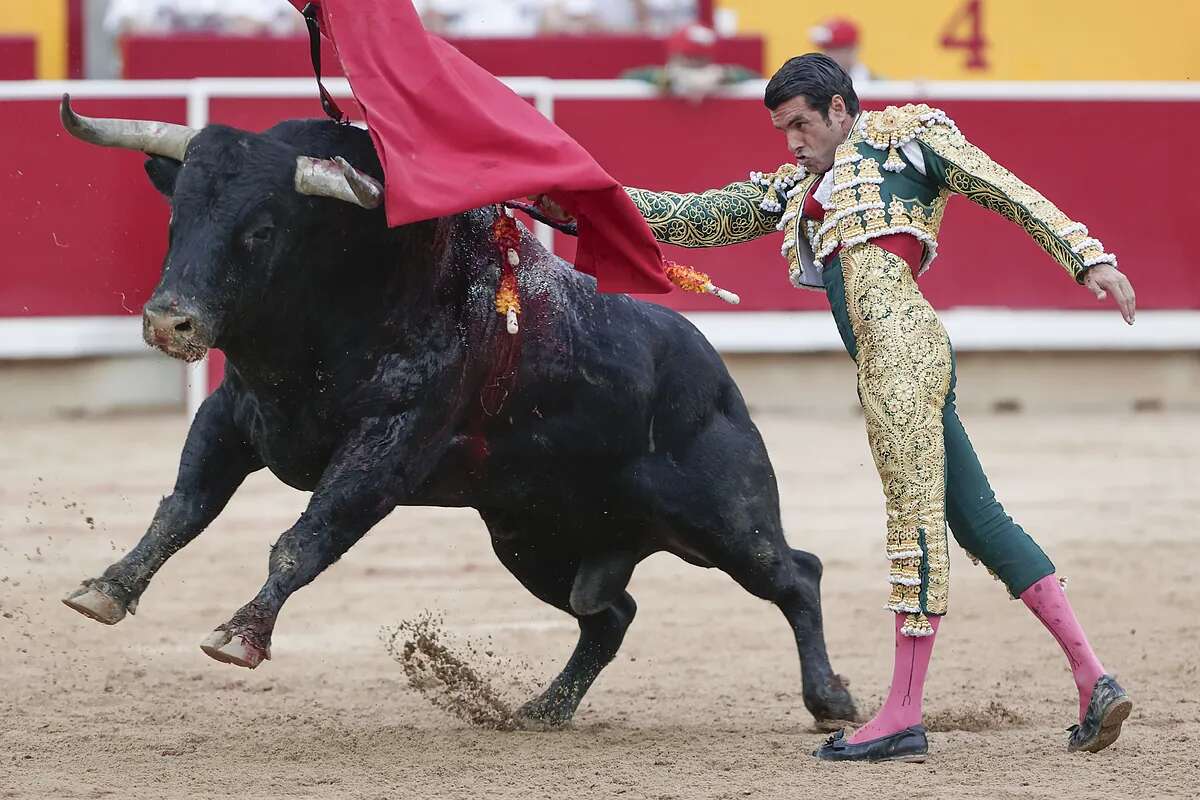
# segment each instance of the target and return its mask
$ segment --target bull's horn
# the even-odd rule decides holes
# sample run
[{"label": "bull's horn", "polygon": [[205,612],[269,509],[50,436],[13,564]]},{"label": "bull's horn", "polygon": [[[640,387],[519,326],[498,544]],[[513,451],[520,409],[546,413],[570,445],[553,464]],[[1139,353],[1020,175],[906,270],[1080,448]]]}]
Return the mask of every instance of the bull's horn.
[{"label": "bull's horn", "polygon": [[334,198],[369,209],[377,208],[383,200],[383,186],[373,178],[361,172],[340,157],[330,160],[299,156],[296,163],[295,189],[302,194]]},{"label": "bull's horn", "polygon": [[163,122],[121,119],[91,118],[78,115],[70,108],[70,94],[64,94],[60,106],[60,114],[63,126],[75,138],[98,145],[130,149],[183,161],[188,144],[198,131],[187,126]]}]

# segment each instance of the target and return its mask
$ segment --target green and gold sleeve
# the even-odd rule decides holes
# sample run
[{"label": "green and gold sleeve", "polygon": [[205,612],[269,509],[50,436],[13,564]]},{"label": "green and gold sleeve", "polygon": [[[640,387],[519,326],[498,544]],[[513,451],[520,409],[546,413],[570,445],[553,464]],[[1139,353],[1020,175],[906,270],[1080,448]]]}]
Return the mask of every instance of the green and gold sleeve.
[{"label": "green and gold sleeve", "polygon": [[1102,242],[1089,236],[1087,227],[1071,219],[1041,194],[969,142],[948,119],[923,129],[916,138],[921,147],[929,176],[943,186],[1002,216],[1019,225],[1078,282],[1082,283],[1088,269],[1099,264],[1118,265],[1115,255],[1105,252]]},{"label": "green and gold sleeve", "polygon": [[657,240],[664,243],[691,248],[717,247],[745,242],[776,232],[783,213],[782,199],[800,175],[798,169],[786,167],[777,172],[768,174],[752,173],[750,180],[732,183],[722,188],[696,193],[660,192],[628,187],[626,191],[647,222]]}]

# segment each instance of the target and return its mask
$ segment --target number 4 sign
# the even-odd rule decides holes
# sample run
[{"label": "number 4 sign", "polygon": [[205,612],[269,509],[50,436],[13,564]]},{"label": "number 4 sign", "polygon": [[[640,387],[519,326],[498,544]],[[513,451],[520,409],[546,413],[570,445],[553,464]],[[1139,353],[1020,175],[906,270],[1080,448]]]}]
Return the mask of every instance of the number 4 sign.
[{"label": "number 4 sign", "polygon": [[964,49],[967,54],[966,69],[981,70],[988,68],[984,53],[987,43],[983,35],[983,0],[966,0],[944,27],[940,41],[942,47],[948,49]]}]

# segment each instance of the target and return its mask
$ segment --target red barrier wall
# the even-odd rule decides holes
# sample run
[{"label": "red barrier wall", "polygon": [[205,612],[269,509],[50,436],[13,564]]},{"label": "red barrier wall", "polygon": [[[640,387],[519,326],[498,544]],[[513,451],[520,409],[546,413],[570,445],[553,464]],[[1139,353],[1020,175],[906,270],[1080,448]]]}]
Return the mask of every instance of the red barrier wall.
[{"label": "red barrier wall", "polygon": [[[1185,251],[1185,233],[1194,222],[1196,186],[1200,185],[1200,164],[1184,155],[1189,145],[1186,131],[1200,123],[1200,103],[1170,102],[982,101],[939,101],[966,136],[1089,228],[1117,256],[1135,284],[1141,308],[1200,308],[1200,274]],[[557,100],[554,119],[625,184],[690,192],[745,179],[749,170],[769,171],[789,159],[781,135],[771,127],[763,104],[746,100],[717,100],[698,106],[683,101],[601,100]],[[1095,299],[1077,286],[1018,227],[962,198],[952,198],[944,223],[938,258],[921,285],[934,306],[999,306],[1017,308],[1094,308]],[[781,236],[775,235],[756,242],[718,250],[691,251],[667,247],[670,257],[712,273],[719,284],[742,294],[742,310],[825,308],[821,295],[791,290],[779,251]],[[719,310],[721,302],[709,297],[687,296],[666,301],[677,308]],[[864,104],[873,109],[900,101]],[[1136,126],[1119,122],[1137,118]]]},{"label": "red barrier wall", "polygon": [[[184,35],[164,37],[144,36],[127,37],[121,41],[124,78],[165,79],[200,77],[306,77],[312,74],[307,40],[298,38],[254,37],[221,37],[209,35]],[[625,69],[666,62],[666,45],[664,39],[627,36],[558,36],[527,39],[502,38],[498,39],[472,38],[450,40],[460,51],[495,75],[584,79],[608,79],[618,77]],[[722,38],[717,47],[716,58],[724,63],[738,64],[762,72],[765,46],[760,36]],[[340,65],[327,41],[322,44],[322,70],[327,76],[342,75]]]},{"label": "red barrier wall", "polygon": [[[123,77],[131,79],[171,79],[201,77],[312,77],[308,38],[248,37],[231,37],[197,34],[193,35],[153,36],[129,36],[120,41]],[[342,75],[340,64],[329,41],[322,39],[322,74],[329,77]]]},{"label": "red barrier wall", "polygon": [[37,40],[30,36],[0,36],[0,80],[33,80],[36,76]]},{"label": "red barrier wall", "polygon": [[[1190,155],[1190,132],[1200,127],[1200,103],[988,101],[940,102],[970,138],[1090,227],[1119,258],[1137,287],[1140,308],[1200,308],[1200,274],[1184,249],[1200,178],[1200,167]],[[118,315],[137,312],[156,280],[165,247],[167,206],[146,181],[138,154],[92,147],[68,138],[59,128],[55,101],[0,101],[0,115],[19,124],[1,125],[0,218],[5,220],[6,248],[0,267],[0,316]],[[770,170],[788,157],[761,104],[750,100],[718,100],[699,106],[667,100],[558,100],[556,118],[622,182],[654,188],[701,189],[744,178],[750,169]],[[947,213],[940,257],[922,285],[935,306],[1000,306],[1018,308],[1093,308],[1096,304],[1017,228],[957,197]],[[719,283],[743,295],[742,310],[824,308],[822,296],[789,288],[777,234],[753,243],[712,251],[672,251],[669,256],[712,272]],[[260,129],[286,116],[320,116],[316,98],[301,100],[213,100],[211,120]],[[76,106],[82,113],[184,121],[183,99],[150,100],[79,100]],[[677,294],[653,298],[680,308],[730,310],[710,297]]]},{"label": "red barrier wall", "polygon": [[[9,121],[0,127],[0,153],[5,154],[0,174],[0,218],[4,223],[4,254],[0,264],[0,316],[137,315],[156,282],[166,244],[167,204],[151,186],[142,169],[144,157],[133,152],[100,148],[72,139],[61,129],[56,101],[0,101],[0,116]],[[86,115],[148,118],[184,123],[187,104],[182,98],[140,100],[78,100],[72,105]]]}]

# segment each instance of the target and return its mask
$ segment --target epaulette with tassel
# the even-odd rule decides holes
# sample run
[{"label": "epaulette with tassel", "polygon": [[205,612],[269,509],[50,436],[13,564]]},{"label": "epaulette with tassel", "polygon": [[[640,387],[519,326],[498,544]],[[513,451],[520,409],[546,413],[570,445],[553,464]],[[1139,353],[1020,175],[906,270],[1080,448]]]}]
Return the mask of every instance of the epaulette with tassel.
[{"label": "epaulette with tassel", "polygon": [[875,149],[889,152],[882,166],[885,171],[900,172],[904,170],[906,163],[899,153],[899,149],[912,140],[924,129],[939,124],[958,130],[953,121],[942,111],[923,104],[908,104],[901,107],[890,106],[881,111],[865,112],[860,124],[864,140]]}]

